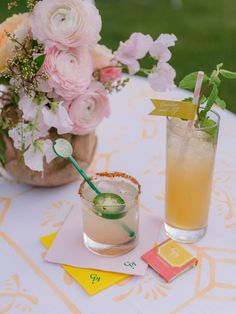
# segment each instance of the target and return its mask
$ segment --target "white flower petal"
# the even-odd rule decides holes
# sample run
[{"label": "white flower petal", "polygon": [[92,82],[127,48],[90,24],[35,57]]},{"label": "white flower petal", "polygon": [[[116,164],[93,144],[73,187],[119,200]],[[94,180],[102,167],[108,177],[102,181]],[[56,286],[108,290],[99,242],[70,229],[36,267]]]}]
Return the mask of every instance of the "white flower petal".
[{"label": "white flower petal", "polygon": [[45,107],[42,111],[44,121],[47,126],[51,127],[55,127],[57,130],[58,134],[63,134],[71,132],[73,128],[73,124],[69,117],[69,116],[66,110],[62,104],[61,102],[58,106],[57,112],[53,112],[53,111]]},{"label": "white flower petal", "polygon": [[169,61],[171,57],[171,53],[169,49],[161,43],[155,41],[151,47],[149,52],[152,57],[160,61],[161,62],[165,62]]},{"label": "white flower petal", "polygon": [[172,66],[171,66],[167,63],[163,63],[159,62],[157,67],[156,68],[148,77],[148,81],[152,89],[159,92],[165,92],[165,91],[173,89],[175,87],[174,80],[176,73]]},{"label": "white flower petal", "polygon": [[43,147],[43,151],[46,158],[47,163],[49,163],[54,159],[57,157],[57,156],[53,150],[52,146],[53,144],[54,143],[50,140],[48,139],[44,141]]},{"label": "white flower petal", "polygon": [[23,114],[23,118],[28,121],[33,120],[37,112],[37,106],[34,102],[33,104],[33,99],[27,96],[28,95],[23,95],[20,99],[19,104],[19,108],[22,110]]},{"label": "white flower petal", "polygon": [[27,147],[32,141],[32,135],[28,128],[28,124],[18,123],[14,129],[9,130],[8,135],[13,139],[14,147],[17,149],[22,149],[23,146]]},{"label": "white flower petal", "polygon": [[32,143],[24,154],[24,159],[26,167],[27,165],[31,170],[38,171],[43,171],[43,152],[38,149],[37,150],[33,144]]},{"label": "white flower petal", "polygon": [[129,64],[128,65],[129,74],[131,75],[134,75],[136,73],[140,70],[140,66],[138,61],[134,60]]},{"label": "white flower petal", "polygon": [[175,46],[175,42],[177,41],[177,37],[173,34],[161,34],[155,42],[158,42],[163,44],[164,46],[168,47]]}]

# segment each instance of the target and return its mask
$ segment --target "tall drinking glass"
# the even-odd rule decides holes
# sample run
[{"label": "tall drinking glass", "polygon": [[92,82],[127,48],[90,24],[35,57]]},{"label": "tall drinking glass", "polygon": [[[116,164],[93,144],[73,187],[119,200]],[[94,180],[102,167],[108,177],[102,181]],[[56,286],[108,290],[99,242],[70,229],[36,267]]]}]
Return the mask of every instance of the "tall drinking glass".
[{"label": "tall drinking glass", "polygon": [[167,149],[166,172],[165,218],[165,230],[170,237],[178,241],[189,243],[195,242],[202,238],[206,232],[211,195],[212,181],[218,134],[220,118],[216,112],[210,111],[208,115],[210,123],[205,123],[205,127],[188,127],[188,122],[177,118],[167,118]]},{"label": "tall drinking glass", "polygon": [[103,205],[96,205],[93,201],[96,194],[85,182],[82,183],[79,191],[82,203],[83,232],[84,242],[86,247],[93,252],[100,255],[113,256],[124,254],[135,248],[138,242],[139,214],[139,206],[140,184],[132,177],[126,174],[118,172],[98,173],[90,179],[100,191],[104,193],[113,193],[121,196],[125,202],[125,206],[120,207],[116,205],[109,204]]}]

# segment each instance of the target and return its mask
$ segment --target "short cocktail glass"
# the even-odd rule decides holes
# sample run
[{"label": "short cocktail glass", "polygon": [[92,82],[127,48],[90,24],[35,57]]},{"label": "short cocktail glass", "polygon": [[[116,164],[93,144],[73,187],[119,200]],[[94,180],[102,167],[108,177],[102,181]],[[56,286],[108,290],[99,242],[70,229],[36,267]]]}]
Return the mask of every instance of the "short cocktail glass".
[{"label": "short cocktail glass", "polygon": [[140,184],[132,177],[126,174],[118,172],[113,172],[109,173],[98,173],[90,179],[98,189],[103,193],[114,193],[122,197],[125,202],[125,206],[118,208],[117,205],[107,204],[104,206],[94,204],[95,192],[84,182],[82,183],[79,191],[82,203],[83,232],[84,242],[87,248],[93,252],[100,255],[113,256],[124,254],[135,248],[138,242],[139,216],[139,206]]},{"label": "short cocktail glass", "polygon": [[202,238],[206,232],[211,195],[213,173],[220,117],[216,112],[210,111],[208,114],[209,118],[215,122],[205,127],[195,127],[197,126],[188,127],[188,122],[177,118],[167,118],[167,149],[166,172],[165,218],[165,230],[170,237],[178,241],[189,243],[195,242]]}]

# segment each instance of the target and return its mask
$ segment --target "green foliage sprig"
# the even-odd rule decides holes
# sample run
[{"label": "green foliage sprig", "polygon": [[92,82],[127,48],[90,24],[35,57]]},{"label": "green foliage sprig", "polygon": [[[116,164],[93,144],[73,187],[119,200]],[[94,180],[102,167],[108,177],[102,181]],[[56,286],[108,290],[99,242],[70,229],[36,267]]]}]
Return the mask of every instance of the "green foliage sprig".
[{"label": "green foliage sprig", "polygon": [[[204,76],[199,99],[197,111],[197,118],[195,122],[195,127],[204,127],[207,133],[212,137],[215,143],[217,139],[218,128],[213,120],[209,118],[208,113],[212,108],[214,104],[218,105],[221,109],[225,109],[227,106],[225,101],[219,97],[219,92],[222,79],[236,79],[236,72],[229,71],[223,68],[223,63],[217,65],[210,75],[204,74]],[[193,91],[195,87],[197,79],[198,72],[194,72],[184,77],[179,84],[179,88],[187,89]],[[184,100],[192,102],[192,97]]]},{"label": "green foliage sprig", "polygon": [[[214,104],[218,105],[220,108],[225,109],[227,106],[224,100],[220,98],[219,93],[222,78],[231,79],[236,79],[236,72],[232,72],[224,69],[222,69],[224,63],[220,63],[216,67],[209,76],[205,74],[204,75],[198,106],[197,114],[198,116],[198,121],[203,121],[207,118],[207,114],[211,109]],[[179,84],[179,88],[187,89],[193,91],[195,87],[198,72],[194,72],[189,74],[183,78]],[[203,105],[204,109],[200,111],[200,106]]]}]

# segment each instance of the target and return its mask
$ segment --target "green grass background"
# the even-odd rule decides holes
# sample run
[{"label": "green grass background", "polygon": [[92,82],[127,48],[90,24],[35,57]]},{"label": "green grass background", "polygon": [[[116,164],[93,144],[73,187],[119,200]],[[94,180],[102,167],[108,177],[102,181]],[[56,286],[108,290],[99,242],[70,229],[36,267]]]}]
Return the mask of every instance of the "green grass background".
[{"label": "green grass background", "polygon": [[[177,84],[183,76],[192,71],[203,70],[207,73],[211,71],[217,63],[224,62],[224,68],[236,71],[236,0],[127,0],[97,0],[96,4],[101,14],[103,21],[102,38],[102,42],[114,50],[120,42],[126,40],[132,32],[137,31],[145,33],[149,33],[155,38],[161,33],[174,33],[178,38],[177,46],[172,49],[173,55],[171,62],[177,72]],[[225,99],[228,105],[228,109],[236,113],[236,81],[227,81],[222,82],[221,91],[221,98]],[[7,0],[0,0],[0,23],[8,16],[14,11],[7,11]],[[24,11],[24,0],[19,0],[20,5],[18,10]],[[182,2],[182,6],[174,5],[179,2]]]}]

